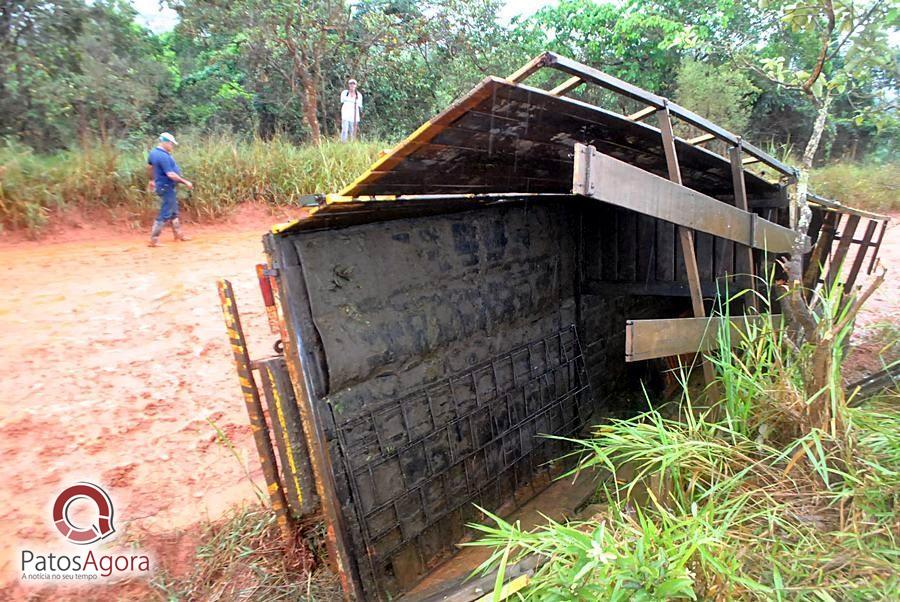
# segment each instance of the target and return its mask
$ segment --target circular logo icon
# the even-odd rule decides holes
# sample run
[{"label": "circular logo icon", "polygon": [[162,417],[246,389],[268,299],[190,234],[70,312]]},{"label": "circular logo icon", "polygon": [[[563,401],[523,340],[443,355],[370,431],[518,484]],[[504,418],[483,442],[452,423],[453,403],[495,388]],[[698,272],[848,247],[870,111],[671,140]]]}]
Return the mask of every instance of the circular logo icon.
[{"label": "circular logo icon", "polygon": [[[56,499],[53,508],[53,520],[60,533],[69,541],[76,544],[86,545],[107,537],[115,531],[113,524],[113,506],[107,493],[97,485],[86,482],[80,482],[62,491]],[[68,516],[69,509],[72,503],[80,499],[88,499],[96,505],[98,513],[98,519],[96,524],[84,527],[74,524]]]}]

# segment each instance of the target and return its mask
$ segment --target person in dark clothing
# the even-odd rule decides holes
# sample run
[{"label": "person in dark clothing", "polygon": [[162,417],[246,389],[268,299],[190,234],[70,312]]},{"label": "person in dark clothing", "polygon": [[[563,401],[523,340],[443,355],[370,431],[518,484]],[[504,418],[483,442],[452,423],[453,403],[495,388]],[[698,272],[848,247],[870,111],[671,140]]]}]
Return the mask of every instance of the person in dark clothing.
[{"label": "person in dark clothing", "polygon": [[177,183],[185,185],[189,190],[193,189],[193,184],[181,176],[180,170],[171,153],[178,144],[172,133],[164,132],[159,137],[159,143],[148,155],[148,162],[149,189],[156,192],[161,200],[161,208],[152,228],[149,246],[153,247],[160,246],[159,237],[166,222],[170,222],[176,241],[186,241],[190,239],[182,233],[180,222],[176,190]]}]

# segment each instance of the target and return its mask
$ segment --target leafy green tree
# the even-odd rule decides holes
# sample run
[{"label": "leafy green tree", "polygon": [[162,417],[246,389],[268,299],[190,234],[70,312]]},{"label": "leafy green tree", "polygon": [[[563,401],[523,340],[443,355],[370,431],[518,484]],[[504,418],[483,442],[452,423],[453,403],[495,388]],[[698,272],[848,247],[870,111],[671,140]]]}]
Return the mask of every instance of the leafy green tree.
[{"label": "leafy green tree", "polygon": [[686,58],[681,64],[676,80],[675,98],[679,104],[688,107],[718,124],[734,132],[745,132],[748,128],[749,121],[756,99],[761,91],[744,72],[737,70],[728,64],[716,65]]},{"label": "leafy green tree", "polygon": [[647,11],[642,2],[584,2],[576,0],[561,0],[558,4],[543,8],[520,26],[532,38],[547,48],[580,60],[636,85],[664,94],[672,93],[681,55],[679,43],[688,32],[683,24],[658,11]]},{"label": "leafy green tree", "polygon": [[106,139],[118,139],[130,131],[142,129],[167,74],[158,43],[149,33],[134,23],[135,11],[125,0],[98,0],[89,4],[79,0],[25,1],[5,2],[0,8],[0,135],[16,137],[43,150],[68,145],[73,138],[99,137]]}]

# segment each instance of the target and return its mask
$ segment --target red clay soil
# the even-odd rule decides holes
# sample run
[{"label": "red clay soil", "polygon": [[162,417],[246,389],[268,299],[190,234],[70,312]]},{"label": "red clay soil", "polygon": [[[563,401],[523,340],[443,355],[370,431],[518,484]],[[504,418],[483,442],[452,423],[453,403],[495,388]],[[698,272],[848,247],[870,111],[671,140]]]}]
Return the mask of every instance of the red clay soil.
[{"label": "red clay soil", "polygon": [[[47,547],[61,542],[50,517],[51,503],[63,488],[80,480],[103,485],[114,502],[118,543],[137,536],[147,548],[167,556],[185,554],[177,545],[196,524],[221,517],[230,507],[257,500],[245,467],[258,486],[263,483],[218,302],[215,280],[224,276],[233,282],[253,358],[271,355],[274,338],[269,331],[255,275],[255,264],[263,260],[261,237],[271,224],[284,219],[257,208],[243,210],[224,224],[187,229],[193,241],[175,244],[167,231],[162,248],[147,248],[145,233],[119,233],[89,228],[65,231],[40,242],[0,241],[0,269],[3,293],[0,297],[0,363],[4,370],[0,385],[0,520],[7,530],[0,556],[0,599],[16,590],[20,549]],[[216,428],[226,435],[242,461],[218,440]],[[187,561],[192,555],[191,537],[187,538]],[[119,598],[123,593],[109,591],[103,597]]]},{"label": "red clay soil", "polygon": [[[193,242],[174,244],[167,236],[163,248],[148,249],[144,233],[118,233],[95,229],[67,230],[42,241],[0,241],[3,293],[0,299],[0,364],[4,369],[0,385],[0,519],[6,530],[0,563],[0,598],[26,593],[17,582],[19,549],[54,545],[60,541],[50,518],[51,501],[70,483],[87,480],[103,485],[114,501],[119,539],[136,537],[166,565],[190,565],[198,525],[219,518],[232,506],[256,502],[251,479],[259,486],[262,482],[214,287],[219,277],[232,279],[253,358],[270,355],[272,343],[255,278],[254,265],[262,259],[260,238],[271,223],[284,220],[257,209],[244,209],[226,223],[189,229]],[[863,337],[871,325],[900,316],[900,293],[893,273],[862,315],[856,337]],[[900,271],[900,228],[891,227],[881,253],[886,263]],[[150,594],[146,586],[132,585],[125,591],[115,586],[90,592],[91,599]],[[38,597],[80,597],[75,591],[33,592]],[[241,461],[217,439],[217,428],[227,435]],[[875,363],[862,356],[854,361],[857,372]]]},{"label": "red clay soil", "polygon": [[[891,344],[892,350],[887,353],[890,360],[899,359],[897,355],[900,351],[900,342],[896,339],[900,331],[900,212],[890,212],[891,219],[879,255],[882,266],[888,269],[886,280],[867,302],[857,319],[852,339],[852,350],[843,368],[844,376],[849,382],[853,382],[884,367],[878,353]],[[868,260],[864,265],[868,267]]]}]

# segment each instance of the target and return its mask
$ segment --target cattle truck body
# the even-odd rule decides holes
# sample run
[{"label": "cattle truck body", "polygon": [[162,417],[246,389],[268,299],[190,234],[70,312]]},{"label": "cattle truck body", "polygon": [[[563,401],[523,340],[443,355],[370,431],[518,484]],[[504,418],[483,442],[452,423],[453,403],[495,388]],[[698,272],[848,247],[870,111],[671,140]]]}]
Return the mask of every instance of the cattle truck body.
[{"label": "cattle truck body", "polygon": [[[293,387],[289,396],[298,416],[286,444],[279,438],[280,470],[288,479],[284,447],[299,438],[310,465],[288,490],[288,507],[302,515],[296,492],[314,487],[305,500],[320,506],[328,526],[329,549],[349,596],[370,600],[393,599],[427,582],[433,593],[442,586],[435,568],[453,556],[469,522],[484,520],[477,507],[503,514],[528,502],[566,468],[566,443],[539,435],[576,436],[626,390],[635,390],[649,369],[644,359],[698,350],[702,343],[689,318],[709,312],[718,292],[751,286],[748,274],[764,272],[793,246],[786,191],[794,170],[687,110],[570,60],[546,52],[509,79],[489,78],[394,149],[338,195],[318,196],[309,217],[275,227],[264,239],[269,275],[276,286],[285,360]],[[522,85],[521,80],[544,66],[560,70],[581,81],[612,89],[650,107],[627,117],[562,95],[578,83],[571,80],[550,92]],[[673,135],[672,117],[708,132],[706,140],[686,140]],[[816,209],[812,236],[840,221],[826,203]],[[726,142],[730,149],[725,157],[699,146],[710,138]],[[743,169],[752,161],[765,166],[763,176]],[[876,247],[877,227],[869,227],[866,247]],[[660,129],[641,122],[655,113]],[[447,587],[459,587],[458,570]]]}]

